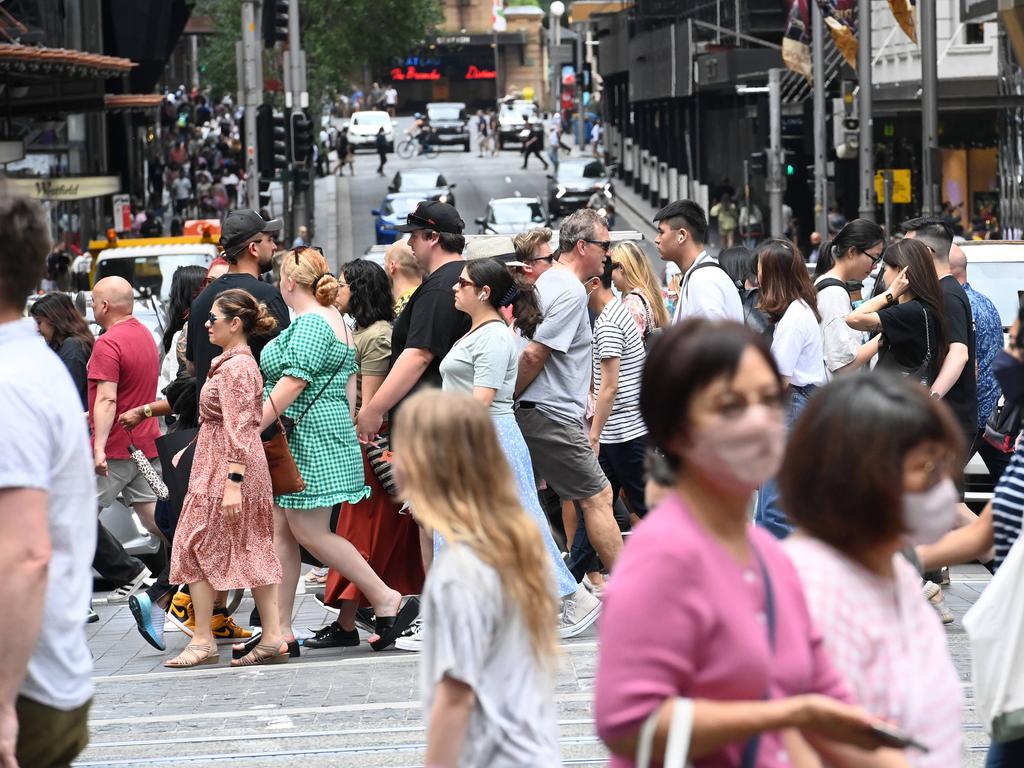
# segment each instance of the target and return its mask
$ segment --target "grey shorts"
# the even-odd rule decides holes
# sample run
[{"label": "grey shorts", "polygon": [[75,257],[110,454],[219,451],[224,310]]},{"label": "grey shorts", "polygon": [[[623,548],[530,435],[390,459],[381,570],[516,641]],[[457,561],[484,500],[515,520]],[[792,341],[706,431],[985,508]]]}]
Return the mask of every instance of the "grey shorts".
[{"label": "grey shorts", "polygon": [[[158,498],[132,459],[108,459],[108,476],[97,476],[98,504],[101,510],[112,505],[119,495],[122,495],[124,503],[129,506],[139,503],[154,503]],[[161,471],[159,459],[153,458],[150,463],[157,472]]]},{"label": "grey shorts", "polygon": [[515,412],[517,421],[530,453],[535,475],[539,479],[544,479],[548,485],[563,501],[587,499],[596,495],[610,484],[603,472],[595,454],[590,446],[582,424],[568,425],[554,420],[536,408],[518,407]]}]

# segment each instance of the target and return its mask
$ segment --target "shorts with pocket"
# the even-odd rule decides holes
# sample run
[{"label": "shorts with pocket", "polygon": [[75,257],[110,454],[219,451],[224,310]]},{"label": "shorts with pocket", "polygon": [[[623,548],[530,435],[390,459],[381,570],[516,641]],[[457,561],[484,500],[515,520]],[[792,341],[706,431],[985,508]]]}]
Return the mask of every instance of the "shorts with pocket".
[{"label": "shorts with pocket", "polygon": [[[108,473],[106,477],[97,476],[98,504],[101,510],[112,505],[120,494],[125,504],[131,506],[137,503],[152,503],[158,500],[155,493],[139,469],[133,459],[108,459]],[[158,474],[162,471],[158,458],[149,459],[151,465]]]},{"label": "shorts with pocket", "polygon": [[528,447],[536,477],[545,481],[563,501],[587,499],[596,495],[609,485],[608,481],[589,442],[582,423],[569,425],[556,421],[536,408],[519,406],[515,411],[516,419]]}]

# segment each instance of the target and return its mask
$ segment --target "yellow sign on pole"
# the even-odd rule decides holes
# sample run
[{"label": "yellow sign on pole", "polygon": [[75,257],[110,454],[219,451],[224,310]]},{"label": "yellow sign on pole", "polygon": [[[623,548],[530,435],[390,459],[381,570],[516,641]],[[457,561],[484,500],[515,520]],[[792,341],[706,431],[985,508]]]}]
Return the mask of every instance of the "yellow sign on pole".
[{"label": "yellow sign on pole", "polygon": [[[911,169],[891,169],[892,177],[892,197],[891,202],[895,204],[906,204],[912,202]],[[879,203],[884,203],[884,171],[876,171],[874,182],[876,196]]]}]

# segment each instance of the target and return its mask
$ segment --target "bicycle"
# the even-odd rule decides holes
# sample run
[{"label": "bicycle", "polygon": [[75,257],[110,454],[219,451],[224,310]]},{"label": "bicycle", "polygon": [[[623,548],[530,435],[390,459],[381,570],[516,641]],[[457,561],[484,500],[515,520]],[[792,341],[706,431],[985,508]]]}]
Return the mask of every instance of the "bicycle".
[{"label": "bicycle", "polygon": [[416,137],[407,137],[398,143],[396,147],[396,153],[399,158],[406,160],[410,159],[418,155],[422,155],[429,159],[436,159],[440,154],[440,146],[429,142],[423,147]]}]

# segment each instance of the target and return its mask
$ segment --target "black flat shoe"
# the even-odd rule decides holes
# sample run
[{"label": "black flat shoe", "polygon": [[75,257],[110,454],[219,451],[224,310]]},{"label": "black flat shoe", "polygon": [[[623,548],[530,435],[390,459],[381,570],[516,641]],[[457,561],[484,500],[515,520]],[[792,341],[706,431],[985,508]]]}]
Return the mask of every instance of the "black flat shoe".
[{"label": "black flat shoe", "polygon": [[332,623],[314,632],[314,636],[304,640],[303,647],[313,649],[321,649],[341,647],[357,647],[360,643],[360,638],[357,630],[346,631],[336,623]]},{"label": "black flat shoe", "polygon": [[392,617],[374,616],[374,630],[379,639],[370,643],[371,647],[374,651],[382,651],[393,645],[400,635],[412,624],[419,612],[419,598],[414,596],[408,598],[401,607],[397,615]]},{"label": "black flat shoe", "polygon": [[[232,647],[232,658],[237,660],[242,658],[251,652],[259,643],[262,638],[262,634],[255,634],[243,643],[241,649]],[[295,658],[300,657],[300,649],[299,642],[294,639],[287,643],[289,656]]]}]

